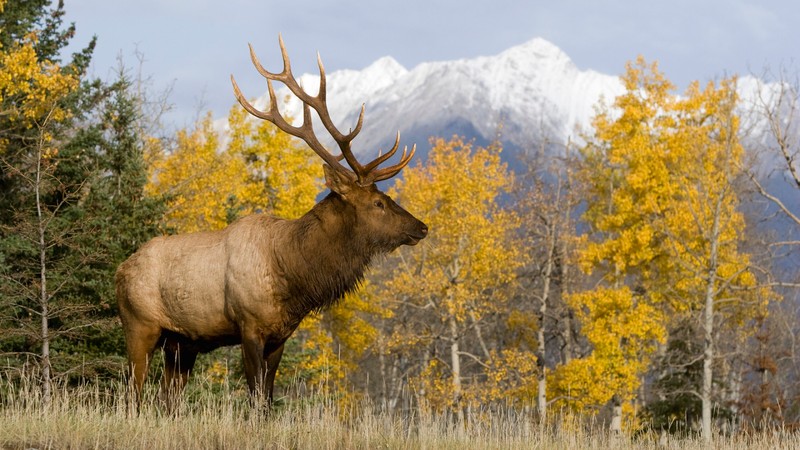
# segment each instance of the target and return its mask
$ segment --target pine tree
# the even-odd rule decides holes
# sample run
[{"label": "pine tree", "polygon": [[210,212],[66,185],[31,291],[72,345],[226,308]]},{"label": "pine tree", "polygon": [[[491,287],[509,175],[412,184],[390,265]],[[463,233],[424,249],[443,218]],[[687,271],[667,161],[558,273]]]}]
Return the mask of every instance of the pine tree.
[{"label": "pine tree", "polygon": [[96,107],[99,112],[97,119],[81,129],[72,144],[83,151],[93,151],[96,171],[82,207],[83,213],[81,219],[94,232],[79,244],[97,256],[75,273],[75,287],[73,295],[93,305],[91,317],[95,331],[70,349],[72,354],[81,355],[94,362],[96,367],[109,369],[108,376],[116,376],[120,370],[118,364],[107,364],[112,361],[121,362],[120,357],[125,352],[121,331],[117,321],[117,311],[114,289],[114,276],[117,266],[149,239],[160,233],[160,222],[165,208],[160,199],[144,195],[148,172],[144,159],[145,146],[150,137],[144,131],[141,101],[124,67],[120,67],[116,81],[105,89],[103,102]]},{"label": "pine tree", "polygon": [[2,303],[0,350],[21,361],[32,359],[39,365],[45,404],[49,401],[56,361],[51,358],[51,346],[59,337],[70,334],[80,326],[75,320],[86,308],[63,294],[74,270],[88,257],[76,243],[75,237],[87,231],[83,224],[71,220],[71,209],[79,203],[91,171],[87,166],[88,159],[71,157],[69,147],[73,125],[83,118],[95,86],[81,83],[94,41],[68,64],[59,64],[58,54],[72,36],[72,28],[62,29],[63,4],[49,11],[41,2],[2,2],[0,42],[4,46],[0,50],[0,148],[0,287]]},{"label": "pine tree", "polygon": [[124,73],[112,86],[84,76],[95,40],[63,66],[58,64],[60,53],[74,33],[74,25],[62,27],[63,5],[48,11],[45,2],[15,2],[2,10],[2,51],[0,55],[5,77],[0,77],[0,101],[4,114],[0,114],[0,171],[0,289],[2,302],[0,348],[19,369],[31,358],[40,363],[45,389],[52,376],[94,377],[97,368],[104,368],[109,376],[118,376],[119,366],[112,363],[122,351],[120,332],[114,326],[113,275],[118,263],[156,232],[156,220],[161,214],[158,204],[143,196],[142,190],[147,177],[141,153],[146,140],[141,131],[143,118],[130,82]]}]

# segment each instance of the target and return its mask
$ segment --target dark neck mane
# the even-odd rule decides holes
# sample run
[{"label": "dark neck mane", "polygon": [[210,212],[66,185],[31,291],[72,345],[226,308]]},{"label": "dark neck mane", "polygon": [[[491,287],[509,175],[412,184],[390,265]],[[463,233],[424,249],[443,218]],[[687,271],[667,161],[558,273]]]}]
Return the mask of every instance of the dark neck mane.
[{"label": "dark neck mane", "polygon": [[366,240],[356,232],[356,219],[354,210],[335,193],[331,193],[302,217],[292,222],[289,233],[291,252],[283,255],[279,263],[285,274],[288,285],[289,309],[304,315],[313,310],[323,309],[334,304],[348,293],[357,289],[364,277],[364,272],[377,251],[369,246]]}]

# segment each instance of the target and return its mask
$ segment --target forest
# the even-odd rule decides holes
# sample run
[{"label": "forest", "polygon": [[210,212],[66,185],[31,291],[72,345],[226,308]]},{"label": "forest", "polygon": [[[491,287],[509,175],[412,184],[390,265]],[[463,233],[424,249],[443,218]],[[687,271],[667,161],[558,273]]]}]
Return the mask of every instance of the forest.
[{"label": "forest", "polygon": [[[790,71],[763,73],[771,83],[751,105],[737,97],[737,77],[694,83],[680,93],[653,62],[640,57],[623,70],[624,94],[599,105],[590,132],[579,141],[555,142],[543,136],[510,165],[500,139],[484,147],[462,136],[431,136],[428,157],[413,160],[386,192],[430,227],[430,235],[416,247],[403,247],[374,263],[360,289],[334,306],[307,316],[290,340],[277,378],[278,408],[292,400],[334,406],[346,411],[365,407],[391,415],[444,414],[458,424],[487,421],[495,414],[522,414],[541,422],[563,420],[590,421],[629,436],[652,431],[709,438],[712,434],[792,428],[800,424],[800,251],[800,177],[797,117],[800,93]],[[110,81],[88,76],[95,40],[71,55],[64,54],[77,25],[63,23],[64,5],[42,0],[19,2],[0,0],[0,410],[12,407],[20,390],[33,389],[42,408],[64,392],[125,388],[125,345],[113,290],[116,267],[153,236],[220,229],[250,213],[296,219],[311,209],[324,189],[321,160],[301,142],[252,117],[232,100],[227,135],[220,135],[209,112],[190,128],[172,130],[161,121],[170,99],[122,61]],[[201,391],[247,400],[240,349],[219,349],[200,358],[184,396],[188,402]],[[157,390],[158,367],[152,368],[149,383]]]}]

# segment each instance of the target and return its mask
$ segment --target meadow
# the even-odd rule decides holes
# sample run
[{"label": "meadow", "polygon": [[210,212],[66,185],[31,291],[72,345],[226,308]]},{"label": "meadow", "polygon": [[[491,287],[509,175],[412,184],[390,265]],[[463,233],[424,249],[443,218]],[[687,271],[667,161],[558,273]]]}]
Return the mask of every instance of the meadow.
[{"label": "meadow", "polygon": [[[370,400],[362,400],[349,408],[332,398],[306,389],[305,396],[295,393],[281,399],[271,413],[252,409],[245,391],[229,385],[221,390],[201,383],[188,389],[175,413],[167,414],[157,400],[156,387],[151,385],[138,412],[129,409],[124,386],[92,387],[60,387],[54,391],[49,407],[44,405],[42,395],[35,382],[3,379],[0,388],[0,449],[229,449],[587,449],[709,449],[700,437],[676,437],[654,434],[630,435],[609,433],[602,423],[582,422],[564,415],[541,424],[531,412],[512,410],[478,412],[468,424],[458,424],[452,415],[425,412],[424,408],[416,408],[405,414],[382,413]],[[773,430],[768,432],[750,433],[741,432],[731,436],[716,435],[711,449],[800,449],[800,435],[786,430]]]}]

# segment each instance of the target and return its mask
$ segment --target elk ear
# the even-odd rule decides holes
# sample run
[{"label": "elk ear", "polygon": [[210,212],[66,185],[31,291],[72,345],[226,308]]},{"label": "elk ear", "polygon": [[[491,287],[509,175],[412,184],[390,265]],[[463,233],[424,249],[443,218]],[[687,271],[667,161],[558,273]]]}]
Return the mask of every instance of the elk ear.
[{"label": "elk ear", "polygon": [[323,164],[324,174],[325,174],[326,186],[333,191],[345,197],[354,187],[354,179],[341,171],[333,168],[327,164]]}]

